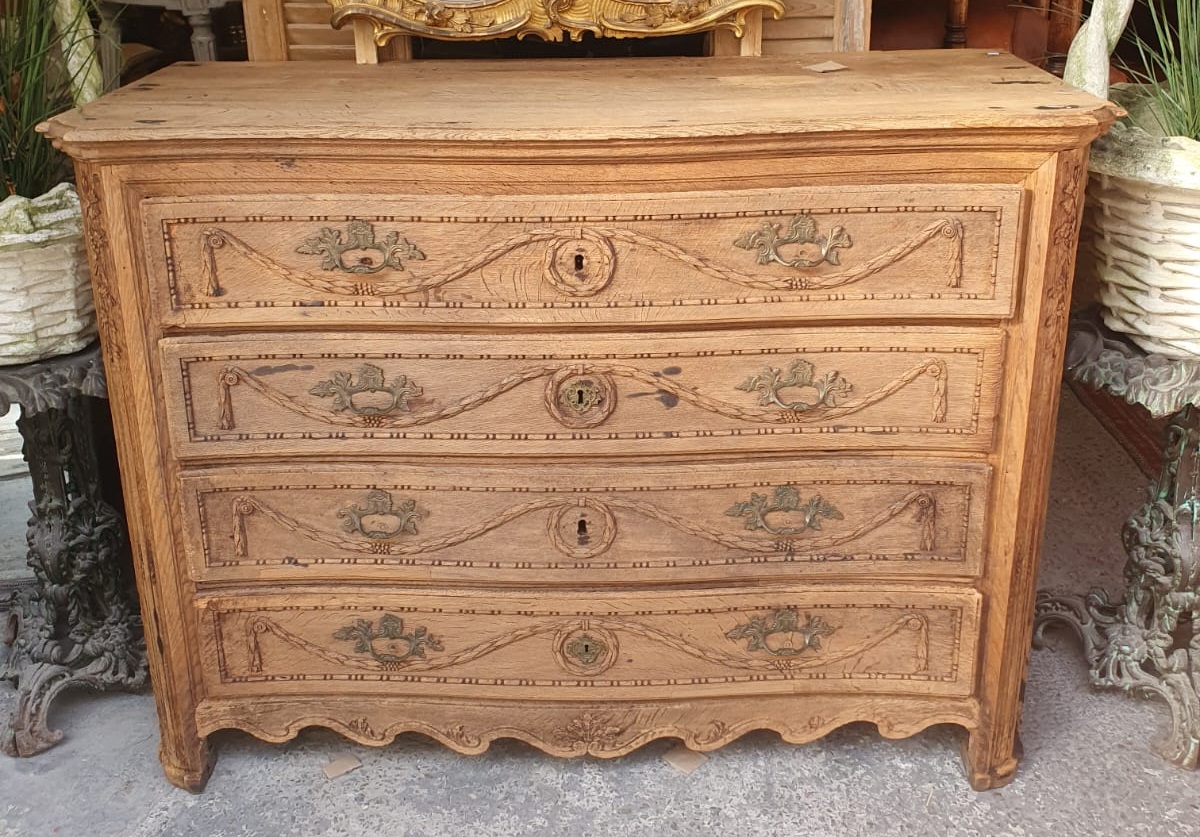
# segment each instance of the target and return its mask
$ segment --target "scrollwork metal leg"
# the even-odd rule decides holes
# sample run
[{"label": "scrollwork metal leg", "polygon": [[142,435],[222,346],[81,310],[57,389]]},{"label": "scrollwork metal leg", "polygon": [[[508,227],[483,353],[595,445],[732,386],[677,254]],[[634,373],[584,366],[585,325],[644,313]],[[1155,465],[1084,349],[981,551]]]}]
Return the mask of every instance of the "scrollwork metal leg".
[{"label": "scrollwork metal leg", "polygon": [[140,620],[131,581],[125,530],[111,486],[107,492],[98,463],[97,433],[108,433],[93,410],[95,399],[74,395],[59,406],[30,414],[23,409],[19,424],[35,490],[28,539],[28,562],[37,580],[33,589],[16,594],[4,636],[11,649],[0,667],[0,679],[11,681],[19,690],[15,711],[7,724],[0,728],[0,750],[12,756],[29,756],[48,749],[62,739],[62,733],[47,726],[51,702],[66,688],[135,689],[145,686],[147,674]]},{"label": "scrollwork metal leg", "polygon": [[1197,561],[1195,537],[1198,513],[1197,482],[1200,475],[1200,412],[1190,406],[1172,415],[1168,423],[1163,469],[1156,486],[1152,486],[1149,501],[1131,516],[1121,532],[1128,558],[1125,570],[1127,585],[1125,600],[1114,603],[1103,589],[1084,596],[1039,594],[1035,627],[1035,645],[1044,645],[1046,628],[1057,623],[1069,625],[1082,640],[1089,664],[1091,685],[1161,698],[1173,713],[1170,736],[1155,745],[1158,752],[1178,766],[1196,769],[1200,751],[1200,637],[1197,632],[1200,604],[1200,566]]}]

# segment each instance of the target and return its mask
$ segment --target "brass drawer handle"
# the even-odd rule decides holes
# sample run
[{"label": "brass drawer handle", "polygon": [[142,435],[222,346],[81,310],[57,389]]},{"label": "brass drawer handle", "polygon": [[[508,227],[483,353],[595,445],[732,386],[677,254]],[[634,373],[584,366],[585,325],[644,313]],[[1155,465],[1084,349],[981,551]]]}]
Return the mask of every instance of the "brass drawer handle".
[{"label": "brass drawer handle", "polygon": [[[840,520],[844,518],[843,514],[816,493],[806,503],[802,504],[800,494],[792,485],[776,486],[772,498],[752,492],[750,501],[739,501],[724,513],[729,517],[748,517],[744,527],[749,530],[763,530],[773,535],[788,536],[821,529],[821,518]],[[772,527],[766,518],[772,513],[802,512],[803,519],[799,525]]]},{"label": "brass drawer handle", "polygon": [[[836,371],[826,373],[819,378],[815,378],[815,367],[809,362],[797,357],[789,366],[786,373],[774,367],[766,367],[759,373],[746,379],[734,388],[741,391],[759,392],[759,403],[764,406],[775,405],[785,410],[799,413],[819,407],[835,407],[839,401],[849,397],[854,387]],[[810,389],[815,391],[816,400],[811,402],[786,402],[781,399],[780,391],[786,388]]]},{"label": "brass drawer handle", "polygon": [[[819,616],[815,617],[806,614],[804,624],[800,624],[799,615],[795,609],[775,610],[770,617],[754,616],[746,623],[729,630],[725,635],[728,639],[736,641],[746,639],[746,651],[765,651],[773,656],[797,656],[807,651],[817,652],[821,651],[821,637],[833,634],[836,629]],[[783,635],[789,644],[780,645],[771,641],[772,636]],[[800,636],[800,642],[798,648],[792,638]]]},{"label": "brass drawer handle", "polygon": [[[839,250],[851,247],[853,240],[843,227],[835,226],[827,236],[819,233],[816,220],[810,215],[802,213],[793,217],[785,232],[781,224],[765,221],[757,228],[745,232],[734,241],[735,247],[756,252],[756,262],[761,265],[776,264],[795,269],[807,269],[825,265],[840,266]],[[947,287],[957,288],[961,286],[963,271],[963,246],[965,231],[962,221],[955,218],[944,218],[931,223],[910,238],[869,259],[854,267],[828,274],[793,276],[773,280],[774,285],[765,285],[761,278],[753,285],[757,287],[777,287],[792,290],[816,290],[836,288],[859,281],[899,262],[928,243],[941,238],[951,243],[947,261]],[[801,245],[801,255],[785,258],[780,248],[788,245]]]},{"label": "brass drawer handle", "polygon": [[[380,618],[378,628],[373,621],[358,619],[352,624],[339,629],[334,634],[335,639],[355,642],[355,652],[368,654],[371,658],[386,665],[398,665],[410,659],[426,659],[426,650],[443,651],[442,643],[422,626],[418,626],[405,633],[403,618],[391,614],[387,614]],[[386,640],[387,651],[380,650],[376,644],[376,640]]]},{"label": "brass drawer handle", "polygon": [[361,417],[383,416],[411,411],[410,399],[420,397],[423,392],[422,388],[403,374],[397,375],[388,383],[381,368],[372,364],[364,364],[358,368],[357,377],[351,373],[336,371],[329,379],[320,381],[308,390],[309,394],[332,399],[331,409],[335,412],[348,412]]},{"label": "brass drawer handle", "polygon": [[[787,267],[800,268],[815,267],[825,263],[836,266],[840,265],[839,249],[852,247],[853,241],[842,226],[834,226],[828,236],[820,236],[816,219],[810,215],[802,213],[793,217],[785,234],[780,224],[765,221],[756,229],[744,233],[734,243],[738,248],[756,251],[758,264],[776,263]],[[801,255],[788,259],[781,255],[780,248],[788,245],[801,245],[803,254],[814,248],[816,252],[812,258]],[[803,247],[812,244],[811,248]]]},{"label": "brass drawer handle", "polygon": [[388,233],[382,241],[377,241],[373,225],[369,221],[355,219],[348,222],[344,238],[342,231],[328,227],[322,228],[319,234],[309,238],[300,246],[295,249],[297,253],[323,256],[321,268],[327,271],[334,270],[357,275],[369,275],[388,269],[403,270],[405,260],[423,260],[426,256],[416,245],[395,231]]}]

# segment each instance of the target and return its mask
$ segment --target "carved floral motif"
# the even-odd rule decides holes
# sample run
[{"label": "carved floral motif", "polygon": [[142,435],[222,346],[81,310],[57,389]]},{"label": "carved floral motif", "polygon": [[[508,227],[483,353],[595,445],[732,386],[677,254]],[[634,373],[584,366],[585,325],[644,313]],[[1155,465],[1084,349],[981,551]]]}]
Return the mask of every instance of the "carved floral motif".
[{"label": "carved floral motif", "polygon": [[554,730],[554,737],[562,745],[569,748],[604,749],[613,747],[616,739],[622,732],[622,728],[614,723],[611,716],[589,712],[585,712],[580,716],[570,721],[564,726]]}]

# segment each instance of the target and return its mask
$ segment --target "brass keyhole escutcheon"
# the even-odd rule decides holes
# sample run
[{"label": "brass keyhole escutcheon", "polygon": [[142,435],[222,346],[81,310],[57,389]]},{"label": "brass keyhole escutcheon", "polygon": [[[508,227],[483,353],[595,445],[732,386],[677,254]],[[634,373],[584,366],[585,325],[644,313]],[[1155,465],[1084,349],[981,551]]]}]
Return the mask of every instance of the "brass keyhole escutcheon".
[{"label": "brass keyhole escutcheon", "polygon": [[587,633],[583,633],[570,640],[565,648],[568,655],[584,665],[594,665],[597,660],[601,658],[607,649],[604,643]]},{"label": "brass keyhole escutcheon", "polygon": [[562,390],[563,394],[562,399],[569,408],[581,414],[601,405],[604,399],[604,395],[601,389],[594,380],[586,378],[576,378],[568,383]]},{"label": "brass keyhole escutcheon", "polygon": [[612,414],[616,406],[616,387],[609,376],[600,374],[587,374],[576,367],[564,367],[547,382],[546,399],[547,408],[554,419],[568,428],[590,428],[604,423]]},{"label": "brass keyhole escutcheon", "polygon": [[558,631],[555,639],[554,653],[559,664],[572,673],[585,676],[594,676],[602,673],[610,668],[616,663],[619,652],[618,638],[613,632],[593,625],[586,620]]}]

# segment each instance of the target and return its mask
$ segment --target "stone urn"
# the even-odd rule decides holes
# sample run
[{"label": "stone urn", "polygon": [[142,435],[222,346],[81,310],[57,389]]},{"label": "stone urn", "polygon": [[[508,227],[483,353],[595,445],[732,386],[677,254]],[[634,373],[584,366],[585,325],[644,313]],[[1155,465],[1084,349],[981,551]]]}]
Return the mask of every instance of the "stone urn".
[{"label": "stone urn", "polygon": [[86,251],[83,243],[80,204],[73,185],[63,183],[33,200],[14,195],[0,202],[0,366],[21,364],[81,350],[96,338],[96,328]]}]

